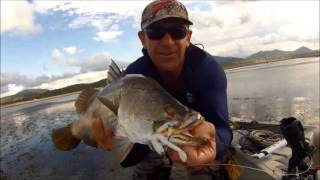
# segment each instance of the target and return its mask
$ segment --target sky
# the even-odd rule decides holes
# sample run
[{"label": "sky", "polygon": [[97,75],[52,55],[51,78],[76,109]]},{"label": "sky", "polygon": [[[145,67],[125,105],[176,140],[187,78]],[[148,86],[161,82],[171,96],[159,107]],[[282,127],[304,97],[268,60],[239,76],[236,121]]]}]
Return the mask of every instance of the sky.
[{"label": "sky", "polygon": [[[106,70],[111,58],[120,63],[128,63],[132,62],[141,56],[141,46],[137,33],[140,29],[141,14],[144,8],[150,1],[145,0],[115,1],[63,1],[1,0],[1,97],[12,95],[25,89],[39,88],[44,89],[55,89],[78,83],[90,83],[106,78],[107,74]],[[217,56],[240,57],[244,58],[256,52],[277,49],[292,51],[302,46],[315,50],[319,48],[319,1],[214,1],[189,1],[182,1],[186,6],[189,12],[189,18],[195,24],[190,28],[193,32],[191,42],[203,44],[206,51]]]}]

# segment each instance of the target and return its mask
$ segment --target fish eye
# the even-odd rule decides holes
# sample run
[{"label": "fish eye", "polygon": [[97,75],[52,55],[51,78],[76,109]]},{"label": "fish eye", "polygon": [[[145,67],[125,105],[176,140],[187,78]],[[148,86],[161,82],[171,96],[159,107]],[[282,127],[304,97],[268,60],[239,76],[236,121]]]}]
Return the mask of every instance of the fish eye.
[{"label": "fish eye", "polygon": [[165,111],[169,116],[174,117],[176,115],[177,111],[177,110],[173,105],[167,104],[169,105],[166,105],[164,109],[165,109]]}]

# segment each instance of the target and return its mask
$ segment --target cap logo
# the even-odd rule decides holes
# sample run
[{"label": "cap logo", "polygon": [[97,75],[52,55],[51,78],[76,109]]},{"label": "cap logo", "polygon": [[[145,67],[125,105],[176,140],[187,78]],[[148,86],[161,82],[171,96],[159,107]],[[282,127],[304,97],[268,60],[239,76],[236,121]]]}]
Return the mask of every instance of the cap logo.
[{"label": "cap logo", "polygon": [[163,9],[169,7],[165,5],[169,4],[172,0],[161,0],[159,3],[153,6],[151,12],[153,16],[158,12]]}]

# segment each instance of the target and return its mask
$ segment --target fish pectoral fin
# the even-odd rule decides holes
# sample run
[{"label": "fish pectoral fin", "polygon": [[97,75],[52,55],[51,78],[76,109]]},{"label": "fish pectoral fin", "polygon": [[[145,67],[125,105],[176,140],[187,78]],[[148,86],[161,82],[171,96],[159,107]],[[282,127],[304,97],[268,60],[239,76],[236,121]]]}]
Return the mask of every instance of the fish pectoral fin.
[{"label": "fish pectoral fin", "polygon": [[118,108],[112,101],[105,97],[99,96],[96,98],[109,109],[116,115],[118,114]]},{"label": "fish pectoral fin", "polygon": [[77,112],[80,113],[85,112],[92,99],[92,98],[99,90],[91,88],[92,87],[89,87],[85,89],[81,91],[81,92],[77,98],[75,102],[75,107]]},{"label": "fish pectoral fin", "polygon": [[133,147],[133,143],[127,138],[116,138],[114,142],[116,142],[115,143],[111,151],[112,155],[112,158],[113,164],[117,164],[119,165],[127,156],[130,152]]}]

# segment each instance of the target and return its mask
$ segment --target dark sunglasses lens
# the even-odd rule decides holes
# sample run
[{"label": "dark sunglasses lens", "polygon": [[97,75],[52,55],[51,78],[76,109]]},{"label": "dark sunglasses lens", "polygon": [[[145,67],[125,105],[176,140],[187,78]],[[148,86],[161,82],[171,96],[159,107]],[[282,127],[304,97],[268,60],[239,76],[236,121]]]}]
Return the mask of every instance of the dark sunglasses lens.
[{"label": "dark sunglasses lens", "polygon": [[185,37],[187,33],[187,28],[185,27],[175,27],[166,29],[157,27],[159,28],[147,28],[145,31],[145,32],[150,39],[154,40],[158,40],[162,39],[166,32],[168,32],[172,38],[177,40]]},{"label": "dark sunglasses lens", "polygon": [[185,37],[187,33],[187,29],[183,27],[179,28],[173,28],[168,30],[172,38],[177,40],[180,39],[184,38]]},{"label": "dark sunglasses lens", "polygon": [[153,40],[159,40],[165,35],[166,31],[162,29],[148,28],[145,30],[146,35],[147,33],[148,38],[152,39]]}]

